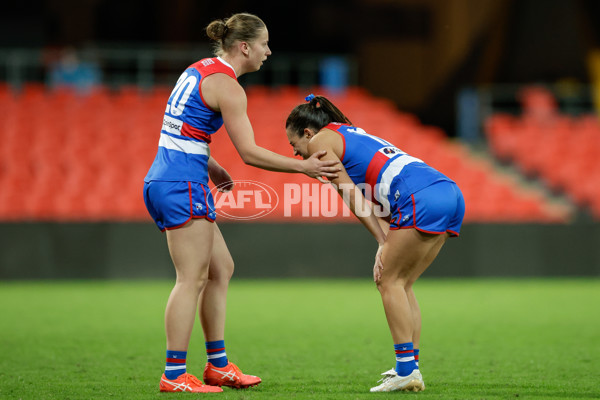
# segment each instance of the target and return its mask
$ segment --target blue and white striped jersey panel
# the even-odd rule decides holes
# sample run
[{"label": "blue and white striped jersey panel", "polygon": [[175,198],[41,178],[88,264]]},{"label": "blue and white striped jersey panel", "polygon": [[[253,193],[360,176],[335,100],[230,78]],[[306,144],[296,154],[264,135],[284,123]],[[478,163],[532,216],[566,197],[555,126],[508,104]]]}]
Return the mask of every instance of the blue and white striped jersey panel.
[{"label": "blue and white striped jersey panel", "polygon": [[146,182],[154,180],[171,181],[192,181],[207,184],[208,180],[207,166],[210,155],[210,150],[208,144],[211,140],[211,135],[223,125],[223,120],[220,113],[210,109],[204,102],[200,88],[200,82],[207,76],[217,73],[223,73],[236,80],[235,72],[231,66],[219,58],[210,58],[201,60],[193,64],[185,70],[178,80],[167,102],[160,135],[158,150],[154,161],[145,179]]}]

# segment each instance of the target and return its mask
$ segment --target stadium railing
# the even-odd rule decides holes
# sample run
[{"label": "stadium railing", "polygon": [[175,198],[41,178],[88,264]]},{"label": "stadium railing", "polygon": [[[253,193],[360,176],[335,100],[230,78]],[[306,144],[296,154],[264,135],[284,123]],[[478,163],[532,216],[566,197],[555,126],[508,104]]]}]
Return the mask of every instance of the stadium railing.
[{"label": "stadium railing", "polygon": [[[97,45],[73,49],[57,48],[0,48],[0,80],[18,90],[27,83],[34,82],[51,83],[51,69],[61,60],[65,51],[72,51],[80,62],[86,62],[97,66],[101,72],[101,83],[106,87],[117,88],[123,85],[133,85],[146,89],[164,85],[171,87],[185,68],[199,59],[214,56],[209,46],[172,46],[164,47],[132,45],[124,44],[118,47]],[[346,54],[293,53],[275,52],[258,72],[240,77],[240,83],[247,85],[265,85],[274,86],[294,84],[305,88],[332,80],[332,72],[335,72],[336,80],[332,85],[356,85],[358,78],[357,62],[354,57]],[[344,79],[339,81],[340,74],[344,74]]]}]

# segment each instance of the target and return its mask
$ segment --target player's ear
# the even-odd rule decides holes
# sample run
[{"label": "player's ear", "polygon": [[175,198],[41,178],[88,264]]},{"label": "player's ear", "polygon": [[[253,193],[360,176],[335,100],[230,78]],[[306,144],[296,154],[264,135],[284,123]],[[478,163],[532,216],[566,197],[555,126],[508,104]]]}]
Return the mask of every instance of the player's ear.
[{"label": "player's ear", "polygon": [[314,135],[314,132],[308,128],[304,128],[303,133],[304,137],[305,137],[310,140]]},{"label": "player's ear", "polygon": [[247,56],[249,55],[249,46],[247,42],[240,42],[239,46],[242,53]]}]

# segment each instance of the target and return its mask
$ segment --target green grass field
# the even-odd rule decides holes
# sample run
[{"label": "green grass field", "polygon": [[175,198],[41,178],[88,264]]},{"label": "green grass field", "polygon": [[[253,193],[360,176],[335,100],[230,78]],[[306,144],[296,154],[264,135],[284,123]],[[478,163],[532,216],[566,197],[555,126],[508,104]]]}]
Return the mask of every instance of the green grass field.
[{"label": "green grass field", "polygon": [[[395,365],[393,350],[378,292],[369,280],[289,280],[237,281],[230,286],[226,342],[228,357],[245,371],[263,377],[261,386],[243,391],[225,389],[224,393],[207,396],[225,399],[362,399],[413,397],[424,399],[600,399],[600,279],[507,280],[421,280],[415,288],[424,314],[420,365],[428,389],[421,393],[372,394],[367,391],[379,378],[379,374]],[[163,311],[172,283],[139,281],[0,283],[0,399],[153,399],[178,398],[197,399],[208,395],[180,394],[159,394],[157,385],[164,366]],[[205,361],[204,344],[200,328],[197,323],[188,355],[188,370],[201,376]]]}]

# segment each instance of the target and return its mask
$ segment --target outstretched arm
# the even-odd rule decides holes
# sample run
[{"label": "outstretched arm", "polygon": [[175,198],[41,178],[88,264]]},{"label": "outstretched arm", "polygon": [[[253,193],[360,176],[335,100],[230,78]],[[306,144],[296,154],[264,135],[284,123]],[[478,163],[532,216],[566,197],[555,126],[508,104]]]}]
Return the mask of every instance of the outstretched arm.
[{"label": "outstretched arm", "polygon": [[222,74],[215,74],[213,79],[206,83],[219,88],[212,91],[224,120],[225,127],[236,149],[245,163],[260,168],[273,171],[295,173],[303,173],[314,178],[322,176],[329,178],[335,178],[340,169],[336,162],[320,160],[325,153],[318,153],[306,160],[300,160],[288,157],[275,153],[257,145],[255,141],[253,130],[247,114],[247,99],[243,88],[234,80]]}]

